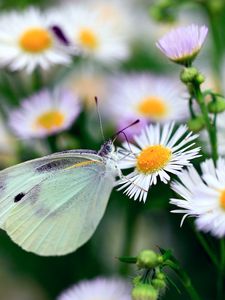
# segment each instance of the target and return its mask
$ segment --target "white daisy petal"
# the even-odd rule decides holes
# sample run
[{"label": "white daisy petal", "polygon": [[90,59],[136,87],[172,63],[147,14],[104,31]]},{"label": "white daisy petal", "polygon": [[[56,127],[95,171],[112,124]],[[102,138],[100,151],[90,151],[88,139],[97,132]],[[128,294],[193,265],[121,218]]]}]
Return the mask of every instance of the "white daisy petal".
[{"label": "white daisy petal", "polygon": [[190,167],[179,175],[179,181],[173,182],[171,186],[176,193],[182,197],[182,199],[171,199],[170,203],[183,209],[173,210],[174,213],[180,213],[191,216],[196,217],[196,225],[198,229],[205,232],[209,232],[213,235],[219,238],[225,235],[225,186],[224,173],[225,161],[223,158],[219,158],[215,166],[211,159],[207,160],[201,164],[201,168],[202,176],[200,176],[194,167]]},{"label": "white daisy petal", "polygon": [[29,73],[30,73],[38,66],[44,69],[48,68],[54,64],[67,64],[71,61],[69,53],[67,50],[66,46],[62,45],[50,29],[52,25],[47,15],[34,8],[30,8],[22,12],[14,12],[5,13],[0,16],[0,25],[1,29],[0,34],[0,65],[7,66],[14,71],[24,69]]},{"label": "white daisy petal", "polygon": [[24,139],[31,138],[45,137],[55,133],[60,132],[70,127],[78,115],[80,111],[80,105],[77,98],[70,92],[66,90],[57,89],[51,92],[47,90],[43,90],[27,99],[21,102],[21,106],[10,113],[9,118],[9,124],[12,129],[17,136]]},{"label": "white daisy petal", "polygon": [[[121,158],[121,164],[123,168],[135,167],[134,171],[125,177],[118,181],[119,189],[125,189],[125,193],[127,193],[130,198],[134,197],[135,201],[139,196],[139,200],[146,199],[148,190],[151,185],[157,184],[158,179],[166,184],[170,179],[169,173],[175,174],[179,174],[183,167],[189,165],[191,160],[197,157],[200,149],[199,147],[190,149],[189,145],[192,140],[198,137],[195,135],[193,139],[192,134],[187,132],[186,126],[181,125],[173,134],[174,123],[170,124],[166,124],[160,128],[160,124],[154,125],[150,125],[143,129],[140,135],[133,137],[140,148],[140,149],[131,144],[130,148],[135,150],[135,155],[131,155],[124,159]],[[130,151],[127,142],[125,145],[126,151]],[[182,146],[178,145],[182,142]],[[178,189],[181,189],[180,184]]]}]

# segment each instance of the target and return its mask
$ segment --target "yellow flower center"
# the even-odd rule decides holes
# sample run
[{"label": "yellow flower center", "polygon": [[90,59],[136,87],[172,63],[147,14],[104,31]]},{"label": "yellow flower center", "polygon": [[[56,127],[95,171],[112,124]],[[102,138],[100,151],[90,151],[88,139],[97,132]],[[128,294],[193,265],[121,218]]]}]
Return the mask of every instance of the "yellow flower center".
[{"label": "yellow flower center", "polygon": [[167,110],[167,108],[164,100],[156,96],[151,96],[153,97],[148,97],[143,99],[138,106],[138,111],[143,115],[147,117],[155,117],[159,118],[162,117],[166,114]]},{"label": "yellow flower center", "polygon": [[47,130],[51,130],[57,127],[59,127],[63,125],[65,119],[64,115],[60,112],[55,110],[47,112],[46,112],[38,117],[35,123],[36,126],[34,127],[42,128]]},{"label": "yellow flower center", "polygon": [[87,28],[83,28],[80,32],[79,34],[79,38],[81,45],[82,45],[87,48],[92,49],[92,50],[97,48],[98,44],[98,39],[96,35],[91,29]]},{"label": "yellow flower center", "polygon": [[146,174],[153,173],[160,170],[161,169],[166,166],[169,161],[171,157],[171,150],[161,145],[153,145],[155,146],[150,146],[143,150],[139,155],[137,159],[137,164],[136,166],[138,171]]},{"label": "yellow flower center", "polygon": [[40,28],[31,28],[24,32],[20,38],[20,45],[24,50],[28,52],[35,53],[41,52],[47,49],[51,46],[52,42],[52,38],[50,34],[46,29]]},{"label": "yellow flower center", "polygon": [[225,191],[224,189],[221,193],[220,198],[220,203],[221,209],[222,207],[225,211]]}]

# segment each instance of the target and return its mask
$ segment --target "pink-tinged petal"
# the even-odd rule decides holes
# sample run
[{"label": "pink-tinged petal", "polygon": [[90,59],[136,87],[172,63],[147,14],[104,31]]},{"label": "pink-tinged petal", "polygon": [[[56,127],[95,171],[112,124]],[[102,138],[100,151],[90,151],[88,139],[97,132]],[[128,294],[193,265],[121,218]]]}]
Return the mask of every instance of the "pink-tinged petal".
[{"label": "pink-tinged petal", "polygon": [[192,24],[192,25],[184,27],[180,27],[172,30],[168,33],[163,36],[156,44],[157,47],[171,60],[178,63],[186,65],[192,62],[202,47],[208,32],[208,28],[204,25],[200,27],[197,25]]},{"label": "pink-tinged petal", "polygon": [[[73,93],[68,90],[57,89],[53,91],[43,90],[22,101],[21,106],[13,111],[9,115],[9,124],[13,132],[20,138],[26,139],[33,138],[42,138],[60,132],[69,128],[75,120],[80,112],[81,108],[77,97]],[[60,122],[53,122],[51,126],[47,127],[43,126],[36,126],[38,119],[51,112],[59,114],[61,118]]]}]

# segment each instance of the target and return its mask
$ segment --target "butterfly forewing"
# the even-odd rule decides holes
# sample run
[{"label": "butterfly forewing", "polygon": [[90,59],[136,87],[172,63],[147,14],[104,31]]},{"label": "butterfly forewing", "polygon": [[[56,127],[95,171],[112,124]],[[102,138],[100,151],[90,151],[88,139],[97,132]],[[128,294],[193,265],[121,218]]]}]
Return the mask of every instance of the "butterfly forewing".
[{"label": "butterfly forewing", "polygon": [[9,168],[4,170],[0,172],[0,228],[4,229],[4,225],[10,211],[16,204],[16,202],[20,201],[32,187],[40,183],[47,178],[53,174],[57,171],[74,165],[85,161],[94,160],[99,160],[99,156],[89,153],[83,153],[82,155],[82,150],[73,150],[71,151],[61,152],[26,162],[20,164]]},{"label": "butterfly forewing", "polygon": [[[46,170],[45,165],[52,161],[46,161],[35,166],[35,173],[40,172],[35,183],[30,184],[30,188],[25,194],[20,201],[14,203],[7,214],[5,224],[5,228],[7,232],[14,241],[26,250],[42,255],[62,255],[74,251],[89,239],[94,232],[104,213],[115,179],[113,172],[107,172],[106,166],[98,156],[90,154],[80,162],[80,155],[72,154],[74,161],[64,165],[64,167],[56,170]],[[57,157],[51,157],[53,162]]]}]

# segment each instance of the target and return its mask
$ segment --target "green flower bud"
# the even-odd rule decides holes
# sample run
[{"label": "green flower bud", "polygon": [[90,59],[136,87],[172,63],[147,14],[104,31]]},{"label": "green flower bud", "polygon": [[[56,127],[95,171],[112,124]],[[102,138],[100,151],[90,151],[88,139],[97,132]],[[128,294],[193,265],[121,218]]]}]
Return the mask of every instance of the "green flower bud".
[{"label": "green flower bud", "polygon": [[155,278],[155,279],[152,280],[152,285],[153,285],[155,289],[160,290],[164,289],[166,287],[166,283],[165,280],[163,280]]},{"label": "green flower bud", "polygon": [[140,276],[136,276],[133,280],[133,285],[135,286],[139,284],[140,284],[141,280],[142,277]]},{"label": "green flower bud", "polygon": [[160,256],[153,251],[151,250],[144,250],[140,252],[137,258],[137,266],[140,268],[154,268],[159,265],[161,260],[160,257],[162,256]]},{"label": "green flower bud", "polygon": [[156,278],[161,280],[165,280],[166,278],[164,274],[165,273],[159,272],[156,274]]},{"label": "green flower bud", "polygon": [[225,99],[221,97],[216,97],[216,100],[214,101],[212,101],[208,104],[208,108],[209,112],[214,113],[220,113],[224,111],[225,111]]},{"label": "green flower bud", "polygon": [[152,285],[148,284],[140,284],[136,286],[135,286],[132,291],[132,299],[135,300],[157,300],[159,295],[158,289],[157,291]]},{"label": "green flower bud", "polygon": [[194,118],[189,120],[187,123],[189,129],[194,132],[198,132],[202,130],[205,126],[205,122],[203,116],[199,115],[201,116],[198,116]]},{"label": "green flower bud", "polygon": [[191,82],[195,81],[196,78],[199,74],[197,69],[193,67],[188,67],[190,68],[185,68],[181,71],[180,78],[182,82],[186,84]]},{"label": "green flower bud", "polygon": [[199,73],[196,77],[195,79],[198,84],[202,84],[205,80],[205,78],[203,74]]}]

